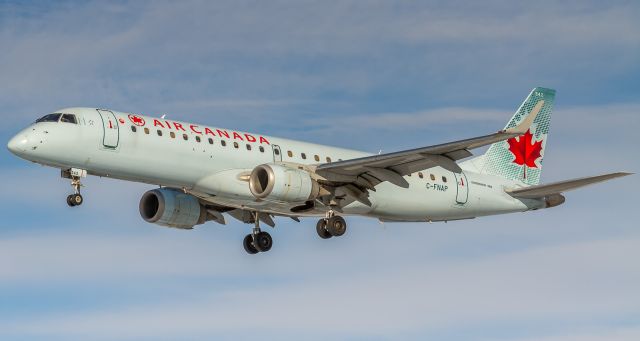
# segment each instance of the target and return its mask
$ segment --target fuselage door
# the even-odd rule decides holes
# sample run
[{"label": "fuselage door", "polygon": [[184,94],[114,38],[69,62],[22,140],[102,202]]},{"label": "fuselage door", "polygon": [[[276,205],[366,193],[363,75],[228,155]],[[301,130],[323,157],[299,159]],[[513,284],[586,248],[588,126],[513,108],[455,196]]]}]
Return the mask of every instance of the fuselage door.
[{"label": "fuselage door", "polygon": [[467,203],[468,199],[468,187],[469,189],[467,178],[464,172],[460,172],[462,173],[454,173],[456,179],[457,185],[456,203],[460,205],[463,205]]},{"label": "fuselage door", "polygon": [[273,153],[273,158],[274,162],[281,162],[282,160],[282,154],[280,146],[276,145],[272,145]]},{"label": "fuselage door", "polygon": [[119,128],[117,120],[113,112],[106,110],[97,109],[98,113],[100,114],[103,125],[103,129],[104,133],[103,136],[103,143],[104,147],[115,149],[118,145],[119,141]]}]

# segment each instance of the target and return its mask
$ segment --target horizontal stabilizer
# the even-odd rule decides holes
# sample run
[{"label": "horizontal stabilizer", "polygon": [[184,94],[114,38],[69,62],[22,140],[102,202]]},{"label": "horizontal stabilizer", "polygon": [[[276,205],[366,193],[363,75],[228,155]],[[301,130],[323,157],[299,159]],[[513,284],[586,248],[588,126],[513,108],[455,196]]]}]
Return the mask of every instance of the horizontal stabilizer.
[{"label": "horizontal stabilizer", "polygon": [[515,189],[506,189],[505,191],[512,196],[518,198],[532,199],[539,198],[575,189],[596,183],[608,180],[633,174],[634,173],[619,172],[613,173],[590,177],[581,178],[563,181],[547,184]]}]

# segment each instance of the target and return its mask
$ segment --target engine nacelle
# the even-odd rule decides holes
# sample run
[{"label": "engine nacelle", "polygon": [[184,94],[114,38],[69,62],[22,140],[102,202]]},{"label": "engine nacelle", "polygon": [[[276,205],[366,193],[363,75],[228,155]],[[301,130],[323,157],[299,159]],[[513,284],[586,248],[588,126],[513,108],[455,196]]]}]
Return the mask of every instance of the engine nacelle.
[{"label": "engine nacelle", "polygon": [[250,191],[256,198],[273,201],[288,202],[302,202],[315,199],[319,195],[320,186],[311,176],[307,171],[302,170],[277,164],[263,164],[253,169],[250,176],[249,181]]},{"label": "engine nacelle", "polygon": [[205,222],[207,217],[207,211],[199,202],[197,198],[193,196],[174,189],[161,188],[148,191],[141,198],[139,206],[139,210],[142,217],[145,221],[165,226],[186,229],[190,229],[194,226]]}]

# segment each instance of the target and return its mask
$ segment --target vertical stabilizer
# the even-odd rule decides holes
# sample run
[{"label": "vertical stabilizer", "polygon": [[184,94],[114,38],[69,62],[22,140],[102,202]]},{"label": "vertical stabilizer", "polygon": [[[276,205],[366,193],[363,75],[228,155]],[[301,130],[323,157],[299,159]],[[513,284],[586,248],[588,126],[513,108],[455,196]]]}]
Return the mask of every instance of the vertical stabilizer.
[{"label": "vertical stabilizer", "polygon": [[524,120],[542,100],[542,107],[535,118],[531,127],[524,135],[492,144],[486,153],[473,162],[481,173],[494,175],[513,180],[518,180],[528,185],[535,185],[539,183],[549,130],[552,109],[555,97],[555,90],[539,87],[533,89],[505,127],[505,129],[514,127]]}]

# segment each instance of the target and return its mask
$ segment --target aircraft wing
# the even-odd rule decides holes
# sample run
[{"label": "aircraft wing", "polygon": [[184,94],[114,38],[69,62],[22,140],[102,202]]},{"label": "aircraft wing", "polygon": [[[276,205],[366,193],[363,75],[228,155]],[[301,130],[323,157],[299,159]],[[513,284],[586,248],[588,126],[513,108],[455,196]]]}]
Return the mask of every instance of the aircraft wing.
[{"label": "aircraft wing", "polygon": [[436,145],[396,152],[335,162],[319,165],[315,170],[317,174],[332,182],[345,183],[355,183],[365,188],[373,190],[375,186],[381,182],[387,181],[406,189],[409,185],[402,176],[408,175],[418,171],[438,166],[457,173],[462,171],[455,161],[471,156],[473,154],[468,150],[488,145],[511,138],[523,135],[529,128],[544,104],[542,99],[535,106],[527,117],[517,126],[488,135]]},{"label": "aircraft wing", "polygon": [[543,198],[543,197],[575,189],[596,183],[624,176],[630,175],[633,173],[619,172],[595,176],[587,177],[563,181],[547,184],[515,189],[510,189],[504,190],[513,197],[528,199]]}]

